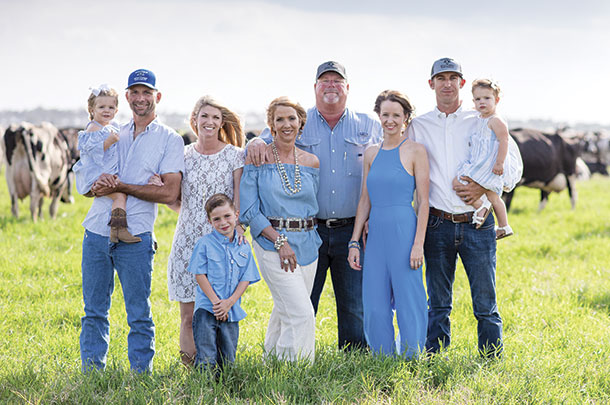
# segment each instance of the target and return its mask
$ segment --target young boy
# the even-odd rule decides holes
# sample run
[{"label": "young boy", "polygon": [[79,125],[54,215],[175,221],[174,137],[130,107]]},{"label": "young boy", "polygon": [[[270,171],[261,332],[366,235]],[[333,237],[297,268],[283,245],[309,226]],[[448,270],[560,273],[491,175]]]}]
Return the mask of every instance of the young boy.
[{"label": "young boy", "polygon": [[240,306],[240,298],[250,283],[254,283],[260,280],[259,274],[248,243],[239,244],[235,229],[238,217],[232,200],[224,194],[215,194],[206,201],[205,208],[208,218],[214,229],[211,234],[205,235],[196,244],[187,270],[196,275],[198,285],[193,320],[193,334],[197,351],[195,365],[213,369],[218,366],[221,370],[225,363],[234,363],[239,331],[238,322],[247,316]]}]

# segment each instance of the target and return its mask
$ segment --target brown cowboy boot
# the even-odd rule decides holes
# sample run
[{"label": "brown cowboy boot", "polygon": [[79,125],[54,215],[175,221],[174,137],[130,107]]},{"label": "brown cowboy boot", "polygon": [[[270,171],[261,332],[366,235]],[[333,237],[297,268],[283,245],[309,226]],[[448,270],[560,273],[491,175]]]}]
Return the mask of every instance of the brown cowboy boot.
[{"label": "brown cowboy boot", "polygon": [[127,226],[126,211],[120,208],[112,209],[111,218],[109,224],[111,227],[110,237],[110,241],[114,243],[121,241],[125,243],[136,243],[141,241],[141,237],[134,236],[128,231]]}]

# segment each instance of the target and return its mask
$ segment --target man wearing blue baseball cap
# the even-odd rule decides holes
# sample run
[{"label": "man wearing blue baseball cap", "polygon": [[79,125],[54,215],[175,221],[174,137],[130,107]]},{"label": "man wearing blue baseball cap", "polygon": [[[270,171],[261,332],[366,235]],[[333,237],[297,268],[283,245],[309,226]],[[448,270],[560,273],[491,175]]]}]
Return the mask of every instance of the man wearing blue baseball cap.
[{"label": "man wearing blue baseball cap", "polygon": [[[346,107],[349,86],[345,67],[337,61],[327,61],[317,67],[314,86],[316,105],[307,111],[307,120],[300,137],[296,142],[297,147],[316,155],[320,162],[320,176],[318,198],[317,230],[322,240],[318,253],[317,270],[311,294],[313,308],[316,313],[329,268],[336,302],[338,325],[338,347],[347,350],[367,347],[363,326],[362,285],[362,272],[352,270],[348,263],[348,244],[351,238],[357,206],[360,197],[364,151],[368,145],[380,142],[383,136],[379,120],[367,114],[356,112]],[[248,156],[252,163],[258,165],[264,162],[264,142],[252,140],[248,146]],[[266,142],[273,141],[268,128],[259,137]]]},{"label": "man wearing blue baseball cap", "polygon": [[451,343],[450,316],[452,305],[452,290],[458,254],[462,261],[470,284],[474,315],[478,323],[478,347],[481,355],[488,357],[500,356],[503,350],[502,335],[502,320],[497,308],[495,279],[496,265],[496,240],[494,228],[494,218],[490,215],[478,230],[472,222],[473,207],[468,205],[482,196],[484,189],[470,179],[464,179],[469,183],[453,190],[452,181],[456,174],[458,165],[469,157],[469,136],[476,131],[477,111],[463,109],[459,93],[465,83],[460,64],[451,58],[442,58],[433,63],[429,82],[430,88],[435,91],[437,105],[434,110],[413,119],[408,128],[408,136],[426,147],[430,163],[430,190],[429,197],[430,209],[424,249],[429,310],[426,349],[434,354]]},{"label": "man wearing blue baseball cap", "polygon": [[[179,196],[181,181],[184,170],[184,144],[181,137],[172,129],[159,122],[156,113],[156,105],[161,101],[161,94],[156,87],[156,77],[150,70],[138,69],[129,75],[126,91],[126,98],[133,114],[132,120],[121,127],[118,141],[119,175],[102,174],[91,188],[95,199],[83,223],[85,230],[82,259],[83,294],[85,315],[82,319],[82,329],[80,337],[81,358],[83,371],[105,368],[109,341],[109,327],[108,316],[114,284],[114,271],[116,270],[123,290],[127,319],[130,329],[128,337],[128,356],[132,370],[139,372],[151,372],[155,350],[155,330],[150,306],[151,279],[156,242],[152,231],[157,214],[157,203],[174,203]],[[109,223],[112,199],[102,197],[114,192],[128,194],[126,210],[130,233],[141,238],[141,242],[128,244],[121,241],[114,243],[109,241],[110,230]],[[149,185],[149,179],[157,174],[163,182]]]}]

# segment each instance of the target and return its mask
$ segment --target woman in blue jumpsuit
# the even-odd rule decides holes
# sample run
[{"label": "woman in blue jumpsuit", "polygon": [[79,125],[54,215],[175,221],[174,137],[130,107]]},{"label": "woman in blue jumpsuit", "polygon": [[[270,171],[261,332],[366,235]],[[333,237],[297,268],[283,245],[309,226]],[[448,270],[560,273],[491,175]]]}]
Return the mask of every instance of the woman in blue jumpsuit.
[{"label": "woman in blue jumpsuit", "polygon": [[[399,92],[387,90],[379,95],[375,103],[375,111],[379,116],[384,132],[384,139],[381,145],[372,146],[365,151],[363,185],[349,251],[350,266],[355,270],[363,270],[363,296],[365,337],[373,352],[389,355],[398,354],[408,358],[416,356],[425,349],[427,322],[427,300],[422,278],[423,249],[428,213],[429,166],[425,147],[406,138],[403,133],[411,118],[413,109],[407,97]],[[363,268],[359,262],[360,238],[367,219],[370,223]],[[394,309],[396,313],[400,339],[400,346],[396,343],[393,323]],[[413,193],[417,187],[417,216],[412,205]]]}]

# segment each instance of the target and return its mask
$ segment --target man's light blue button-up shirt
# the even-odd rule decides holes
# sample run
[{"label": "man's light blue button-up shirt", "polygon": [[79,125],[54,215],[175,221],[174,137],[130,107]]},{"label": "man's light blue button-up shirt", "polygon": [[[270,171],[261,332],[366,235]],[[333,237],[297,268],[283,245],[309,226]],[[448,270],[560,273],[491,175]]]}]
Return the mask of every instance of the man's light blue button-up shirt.
[{"label": "man's light blue button-up shirt", "polygon": [[[184,173],[184,143],[181,137],[172,129],[162,124],[156,118],[134,139],[134,124],[133,120],[121,127],[118,144],[119,162],[119,171],[118,175],[121,182],[136,185],[144,185],[148,183],[149,178],[155,174],[178,173]],[[158,209],[156,203],[142,200],[128,195],[126,207],[128,227],[131,234],[135,235],[146,232],[152,232]],[[112,201],[109,197],[99,197],[94,199],[93,203],[83,223],[84,227],[91,232],[104,236],[110,236],[110,228],[108,224],[111,215]]]},{"label": "man's light blue button-up shirt", "polygon": [[[320,163],[320,174],[319,187],[317,195],[319,210],[317,217],[322,219],[337,218],[347,218],[355,216],[361,190],[362,174],[364,151],[369,145],[381,142],[383,135],[380,122],[367,114],[354,112],[346,108],[343,115],[332,130],[328,124],[315,106],[307,111],[307,120],[301,135],[296,141],[296,145],[300,148],[316,155]],[[268,127],[260,136],[265,142],[270,143],[272,138]]]}]

